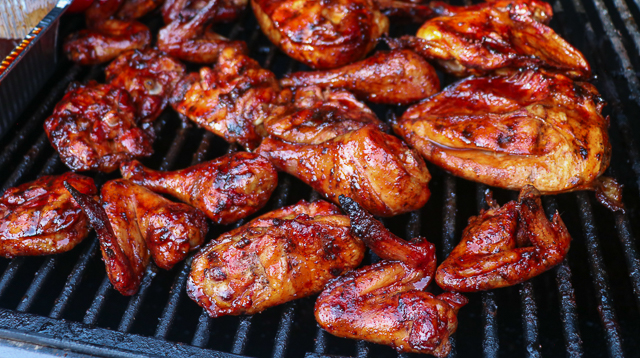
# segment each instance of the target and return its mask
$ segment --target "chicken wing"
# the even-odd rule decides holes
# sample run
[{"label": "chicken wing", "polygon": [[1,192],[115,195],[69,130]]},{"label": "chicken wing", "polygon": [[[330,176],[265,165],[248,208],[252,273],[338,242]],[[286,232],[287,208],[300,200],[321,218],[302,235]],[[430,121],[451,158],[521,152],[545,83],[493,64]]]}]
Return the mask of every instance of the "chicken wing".
[{"label": "chicken wing", "polygon": [[216,22],[225,22],[232,21],[238,18],[245,9],[249,0],[165,0],[162,10],[162,16],[166,25],[181,18],[189,20],[196,16],[199,10],[206,6],[209,2],[216,1],[216,12],[211,21]]},{"label": "chicken wing", "polygon": [[184,169],[171,172],[164,172],[152,170],[144,167],[137,160],[121,165],[122,176],[137,184],[142,185],[156,192],[171,195],[203,211],[210,219],[219,224],[229,224],[255,213],[264,206],[277,186],[277,172],[268,160],[256,154],[242,152],[238,152]]},{"label": "chicken wing", "polygon": [[350,90],[359,98],[376,103],[406,105],[425,98],[440,91],[440,83],[434,68],[421,57],[411,50],[395,50],[390,52],[380,51],[364,60],[331,70],[308,72],[297,72],[286,76],[281,81],[281,85],[287,87],[297,87],[311,85],[332,88],[344,88]]},{"label": "chicken wing", "polygon": [[247,53],[246,44],[242,41],[231,41],[213,32],[211,26],[205,26],[215,17],[217,10],[217,1],[209,1],[191,20],[178,19],[168,24],[159,31],[158,36],[157,47],[161,50],[176,58],[194,63],[205,64],[210,64],[216,62],[222,51],[229,48],[241,53]]},{"label": "chicken wing", "polygon": [[161,52],[153,49],[148,49],[140,51],[136,50],[124,53],[118,57],[105,68],[106,81],[113,86],[124,89],[130,94],[136,107],[136,115],[143,127],[150,127],[149,123],[153,122],[157,118],[167,105],[169,97],[177,83],[185,74],[185,65]]},{"label": "chicken wing", "polygon": [[358,60],[362,58],[375,47],[380,36],[387,33],[389,25],[388,19],[379,10],[374,0],[288,0],[284,1],[268,0],[252,0],[251,4],[255,15],[263,31],[269,39],[285,53],[295,59],[314,68],[323,69],[339,67]]},{"label": "chicken wing", "polygon": [[502,0],[474,10],[461,12],[452,16],[439,17],[429,20],[418,30],[417,37],[407,36],[389,42],[392,48],[403,47],[412,49],[426,58],[437,61],[446,71],[457,76],[465,76],[469,74],[482,75],[504,68],[515,69],[525,67],[537,68],[542,67],[563,73],[573,78],[588,79],[591,75],[590,67],[583,55],[558,35],[550,28],[536,20],[536,14],[542,13],[537,5],[531,5],[531,1],[515,0]]},{"label": "chicken wing", "polygon": [[121,19],[136,19],[140,18],[149,13],[157,8],[162,4],[164,0],[125,0],[120,8],[117,13],[117,17]]},{"label": "chicken wing", "polygon": [[96,170],[106,172],[111,172],[116,169],[121,161],[152,155],[151,137],[145,131],[138,127],[135,117],[135,109],[130,96],[126,91],[112,86],[99,84],[91,80],[87,85],[72,83],[62,99],[55,107],[52,115],[45,120],[44,128],[52,145],[59,153],[62,161],[70,168],[75,171]]},{"label": "chicken wing", "polygon": [[363,103],[357,100],[354,95],[347,91],[330,89],[324,90],[317,86],[296,88],[293,102],[289,105],[274,109],[263,123],[266,132],[285,141],[308,144],[318,144],[363,127],[371,123],[383,130],[387,130],[388,126],[380,121],[374,113]]},{"label": "chicken wing", "polygon": [[380,216],[391,216],[415,210],[423,206],[431,195],[428,186],[430,175],[422,158],[399,139],[381,131],[373,125],[369,124],[357,130],[349,132],[319,144],[310,144],[290,143],[274,137],[265,138],[257,151],[269,159],[277,168],[297,177],[308,184],[315,190],[330,200],[337,202],[340,194],[351,197],[370,212]]},{"label": "chicken wing", "polygon": [[214,68],[202,67],[199,73],[193,73],[183,78],[176,86],[170,102],[175,110],[206,129],[222,137],[230,143],[237,142],[252,151],[259,145],[264,133],[262,123],[274,108],[291,102],[291,91],[282,91],[274,74],[270,71],[261,68],[257,62],[245,55],[239,53],[230,48],[224,49]]},{"label": "chicken wing", "polygon": [[82,65],[100,64],[111,60],[126,51],[145,48],[151,43],[151,31],[143,24],[132,19],[115,18],[116,14],[123,4],[123,0],[96,0],[85,12],[87,28],[71,34],[65,39],[63,49],[69,59]]},{"label": "chicken wing", "polygon": [[382,224],[365,211],[351,199],[341,196],[340,201],[343,208],[350,216],[352,234],[362,239],[382,260],[372,265],[349,272],[330,283],[317,299],[315,307],[315,317],[320,326],[331,334],[341,337],[365,340],[382,344],[390,345],[400,352],[429,353],[441,358],[447,356],[451,348],[449,337],[457,328],[457,311],[469,301],[459,293],[446,292],[438,296],[423,291],[433,276],[436,264],[435,247],[423,238],[416,238],[409,242],[404,241],[387,231]]},{"label": "chicken wing", "polygon": [[309,296],[322,290],[328,281],[356,267],[364,257],[364,244],[349,233],[349,218],[340,214],[338,207],[323,201],[309,203],[302,201],[295,205],[278,209],[259,217],[240,227],[225,234],[210,243],[194,257],[187,285],[187,294],[208,312],[211,317],[258,313],[268,308],[294,299]]},{"label": "chicken wing", "polygon": [[458,245],[438,268],[436,275],[436,280],[439,286],[446,290],[469,292],[505,287],[521,283],[550,269],[561,262],[568,252],[571,238],[557,211],[554,215],[552,221],[548,220],[542,208],[539,192],[532,186],[528,185],[523,188],[517,201],[511,201],[501,207],[488,195],[489,210],[482,210],[479,216],[470,218],[469,224],[463,233],[461,241]]},{"label": "chicken wing", "polygon": [[44,176],[32,182],[8,189],[0,198],[0,256],[11,258],[17,256],[54,254],[69,251],[79,243],[88,235],[90,228],[87,217],[62,185],[66,181],[72,183],[83,193],[89,195],[97,195],[97,189],[94,183],[93,179],[69,172],[58,176]]},{"label": "chicken wing", "polygon": [[601,115],[603,104],[594,86],[585,82],[575,82],[565,76],[541,71],[528,70],[505,76],[471,77],[451,85],[438,94],[409,108],[393,126],[395,131],[422,154],[427,160],[463,178],[517,191],[529,183],[544,193],[554,193],[597,188],[601,185],[598,179],[609,165],[611,150],[607,130],[609,121]]},{"label": "chicken wing", "polygon": [[168,270],[187,256],[189,252],[200,246],[204,241],[208,228],[206,219],[201,212],[186,204],[172,202],[143,187],[123,179],[116,179],[104,184],[101,190],[102,206],[89,196],[79,193],[69,184],[67,188],[82,207],[97,233],[110,282],[122,295],[132,295],[137,292],[146,268],[152,256],[158,267]]}]

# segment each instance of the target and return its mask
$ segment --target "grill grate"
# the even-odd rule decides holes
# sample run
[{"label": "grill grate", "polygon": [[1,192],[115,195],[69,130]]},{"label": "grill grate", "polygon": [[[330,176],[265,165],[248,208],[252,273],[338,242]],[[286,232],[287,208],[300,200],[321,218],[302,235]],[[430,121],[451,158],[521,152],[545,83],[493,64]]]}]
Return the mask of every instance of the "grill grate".
[{"label": "grill grate", "polygon": [[[489,292],[469,294],[470,304],[460,311],[458,332],[452,339],[452,357],[476,356],[481,351],[485,357],[525,356],[532,357],[633,356],[640,348],[640,261],[635,233],[640,232],[638,205],[640,201],[640,122],[631,120],[640,112],[640,33],[635,19],[640,19],[640,3],[636,0],[553,0],[555,15],[551,26],[583,52],[597,72],[596,85],[609,104],[605,110],[611,115],[611,135],[614,153],[610,171],[625,184],[626,214],[612,213],[594,203],[592,194],[583,192],[545,197],[543,201],[548,215],[559,209],[574,239],[568,257],[560,266],[524,284]],[[383,346],[333,337],[319,328],[313,317],[314,297],[294,301],[253,316],[211,318],[187,297],[184,289],[190,265],[190,258],[169,272],[151,265],[147,270],[139,292],[128,299],[114,292],[104,271],[97,239],[94,234],[69,253],[43,258],[0,259],[0,337],[90,354],[113,356],[142,356],[159,354],[176,357],[202,356],[225,357],[240,355],[280,358],[305,356],[410,357]],[[41,126],[71,80],[101,79],[103,67],[82,68],[63,61],[52,79],[15,126],[0,141],[0,186],[4,189],[46,174],[61,173],[67,170],[48,143]],[[429,164],[433,179],[430,184],[433,196],[423,209],[383,221],[396,233],[407,238],[422,235],[435,243],[440,261],[455,247],[468,217],[485,207],[484,186],[458,179]],[[212,134],[180,121],[176,114],[167,110],[154,125],[158,136],[155,155],[146,161],[149,166],[167,170],[186,167],[237,150]],[[283,55],[262,35],[249,11],[240,24],[219,29],[229,37],[244,39],[259,63],[280,75],[303,67]],[[278,188],[263,212],[301,200],[316,200],[320,196],[292,176],[280,174]],[[501,202],[516,198],[516,193],[497,189],[494,196]],[[371,107],[387,119],[401,112],[387,107]],[[213,238],[233,227],[212,226],[208,237]],[[94,177],[99,185],[118,174],[99,174]],[[408,25],[401,33],[414,33],[416,28]],[[375,254],[365,260],[375,262]]]}]

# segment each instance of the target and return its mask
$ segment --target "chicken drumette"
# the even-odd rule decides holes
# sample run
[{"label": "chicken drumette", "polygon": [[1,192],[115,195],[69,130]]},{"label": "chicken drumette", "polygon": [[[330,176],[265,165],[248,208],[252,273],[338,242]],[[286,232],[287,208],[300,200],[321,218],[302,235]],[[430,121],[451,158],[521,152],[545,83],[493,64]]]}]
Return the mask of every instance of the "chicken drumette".
[{"label": "chicken drumette", "polygon": [[314,294],[322,290],[328,281],[356,267],[364,257],[364,244],[349,233],[349,218],[340,214],[339,209],[332,204],[322,201],[311,203],[302,201],[295,205],[278,209],[259,217],[211,242],[193,259],[191,271],[187,284],[187,294],[213,317],[225,315],[253,314],[282,303]]},{"label": "chicken drumette", "polygon": [[143,130],[137,126],[136,111],[130,96],[125,90],[109,85],[103,85],[92,81],[87,84],[72,83],[63,98],[56,106],[51,116],[45,120],[44,128],[52,145],[58,152],[63,162],[74,171],[96,170],[106,172],[110,172],[116,169],[121,161],[139,157],[152,155],[151,137]]},{"label": "chicken drumette", "polygon": [[270,114],[273,109],[291,101],[291,91],[282,91],[274,74],[270,71],[261,68],[257,62],[244,54],[240,54],[232,48],[227,48],[221,54],[214,68],[202,67],[199,73],[192,73],[183,78],[176,86],[170,102],[175,110],[206,129],[224,138],[229,142],[238,142],[248,149],[253,150],[259,145],[264,131],[261,124]]},{"label": "chicken drumette", "polygon": [[44,176],[34,181],[7,190],[0,198],[0,256],[7,257],[54,254],[69,251],[79,243],[88,235],[90,227],[86,216],[64,187],[63,183],[66,181],[73,184],[81,192],[88,195],[94,195],[98,193],[93,179],[69,172],[58,176]]},{"label": "chicken drumette", "polygon": [[583,55],[558,35],[550,28],[536,19],[546,20],[552,12],[549,5],[525,0],[503,0],[490,3],[488,6],[474,6],[470,10],[428,20],[418,31],[417,37],[405,36],[397,40],[389,40],[391,47],[405,47],[410,48],[429,59],[435,60],[448,72],[457,76],[486,74],[502,68],[542,67],[563,73],[571,77],[586,79],[590,77],[590,67]]},{"label": "chicken drumette", "polygon": [[461,241],[437,270],[436,281],[443,289],[466,292],[485,290],[509,286],[523,282],[548,270],[561,262],[568,252],[571,238],[558,212],[554,213],[552,221],[548,221],[541,204],[540,193],[531,185],[524,187],[520,194],[518,201],[511,201],[501,207],[493,200],[488,192],[487,199],[490,209],[481,211],[479,216],[470,218],[469,224],[463,233]]},{"label": "chicken drumette", "polygon": [[412,103],[434,94],[440,90],[440,83],[434,68],[421,57],[411,50],[395,50],[390,52],[381,51],[364,60],[331,70],[310,72],[306,71],[297,72],[286,76],[281,81],[282,86],[293,87],[316,85],[325,88],[344,88],[351,91],[360,98],[376,103],[405,105]]},{"label": "chicken drumette", "polygon": [[206,6],[209,2],[216,2],[216,12],[211,21],[216,22],[224,22],[236,20],[244,10],[248,4],[248,0],[166,0],[162,8],[162,15],[165,23],[168,24],[181,18],[189,20],[196,16],[199,10]]},{"label": "chicken drumette", "polygon": [[102,206],[91,197],[78,192],[69,184],[67,188],[82,207],[99,237],[103,257],[109,278],[114,288],[124,295],[131,295],[137,292],[146,268],[152,258],[159,267],[168,270],[187,256],[190,251],[195,249],[203,243],[208,229],[206,218],[201,212],[186,204],[172,202],[143,187],[123,179],[116,179],[104,184],[101,190]]},{"label": "chicken drumette", "polygon": [[340,201],[343,208],[350,216],[352,233],[363,240],[382,260],[372,265],[349,272],[330,283],[318,298],[315,307],[315,316],[320,326],[332,334],[341,337],[361,339],[377,343],[389,345],[402,352],[428,353],[440,357],[446,356],[452,348],[448,338],[457,328],[457,311],[467,303],[467,298],[457,293],[446,292],[438,296],[423,291],[434,275],[436,261],[434,245],[422,238],[415,238],[409,243],[388,232],[382,224],[365,211],[351,199],[341,196]]},{"label": "chicken drumette", "polygon": [[[139,11],[141,4],[136,4],[132,7],[122,6],[125,0],[95,0],[85,13],[87,29],[71,34],[65,39],[64,50],[68,58],[75,62],[85,65],[104,63],[113,59],[123,52],[135,49],[141,49],[147,47],[151,41],[151,32],[144,24],[133,20],[135,16],[142,16],[144,11]],[[123,12],[119,12],[122,7]]]},{"label": "chicken drumette", "polygon": [[288,0],[284,1],[270,0],[252,0],[251,4],[256,17],[263,31],[271,41],[289,56],[314,68],[320,69],[335,68],[359,60],[375,47],[380,36],[388,31],[389,21],[380,11],[374,0]]},{"label": "chicken drumette", "polygon": [[185,74],[185,66],[181,63],[161,52],[153,49],[141,50],[136,50],[124,53],[118,57],[105,69],[106,81],[113,86],[125,89],[131,96],[136,107],[136,115],[138,119],[145,127],[156,119],[167,105],[169,97],[177,83]]},{"label": "chicken drumette", "polygon": [[527,70],[506,76],[471,77],[451,85],[438,94],[409,108],[394,125],[394,130],[421,153],[426,159],[463,178],[517,191],[529,183],[545,194],[576,190],[595,189],[602,194],[605,190],[601,176],[609,164],[611,149],[607,132],[609,121],[601,115],[603,104],[594,86],[585,82],[576,82],[562,75],[539,71]]},{"label": "chicken drumette", "polygon": [[146,168],[136,161],[129,162],[121,166],[122,176],[137,184],[142,185],[156,192],[171,195],[201,210],[213,221],[220,224],[228,224],[241,219],[254,213],[264,206],[277,185],[277,172],[268,160],[256,154],[241,152],[230,154],[211,161],[180,170],[169,172],[156,171]]}]

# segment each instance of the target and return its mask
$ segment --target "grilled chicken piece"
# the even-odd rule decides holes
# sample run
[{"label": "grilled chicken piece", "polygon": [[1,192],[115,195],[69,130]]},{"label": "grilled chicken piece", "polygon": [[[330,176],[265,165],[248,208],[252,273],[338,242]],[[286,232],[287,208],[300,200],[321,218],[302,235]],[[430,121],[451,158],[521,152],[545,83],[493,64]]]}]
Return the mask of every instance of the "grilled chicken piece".
[{"label": "grilled chicken piece", "polygon": [[196,16],[199,10],[212,1],[216,2],[216,12],[211,21],[216,22],[226,22],[236,20],[242,13],[248,4],[248,0],[165,0],[162,10],[162,15],[165,23],[168,24],[181,18],[189,20]]},{"label": "grilled chicken piece", "polygon": [[230,143],[237,142],[250,150],[255,149],[260,143],[264,131],[262,123],[274,108],[283,104],[291,103],[291,91],[282,91],[274,74],[270,71],[261,68],[257,62],[245,55],[239,53],[228,47],[223,51],[214,68],[202,67],[199,74],[195,73],[189,74],[178,83],[170,101],[173,108],[178,112],[208,130],[222,137]]},{"label": "grilled chicken piece", "polygon": [[465,292],[472,292],[510,286],[523,282],[544,272],[562,262],[569,249],[571,238],[558,212],[554,213],[552,221],[548,220],[542,208],[539,192],[532,186],[528,185],[523,188],[517,201],[511,201],[501,207],[492,199],[488,190],[487,199],[490,209],[481,211],[479,216],[470,218],[469,224],[463,232],[461,241],[458,245],[438,268],[436,278],[438,285],[444,289]]},{"label": "grilled chicken piece", "polygon": [[275,210],[259,217],[240,227],[225,234],[210,243],[194,257],[187,285],[187,294],[207,311],[212,318],[227,315],[253,314],[282,303],[314,294],[322,290],[328,281],[356,267],[364,257],[364,244],[349,233],[349,218],[341,214],[337,207],[324,201],[309,203],[302,201],[295,205]]},{"label": "grilled chicken piece", "polygon": [[375,47],[380,36],[387,33],[389,25],[388,19],[379,10],[374,0],[288,0],[284,1],[270,0],[252,0],[251,4],[255,15],[263,31],[270,40],[289,56],[316,69],[325,69],[339,67],[358,60],[362,58]]},{"label": "grilled chicken piece", "polygon": [[140,51],[136,50],[127,52],[118,57],[105,68],[106,81],[116,87],[123,88],[131,95],[136,108],[136,116],[144,126],[151,127],[147,124],[152,122],[157,118],[167,105],[169,97],[177,83],[185,74],[185,67],[182,63],[159,51],[152,49]]},{"label": "grilled chicken piece", "polygon": [[594,86],[585,82],[575,82],[565,76],[541,71],[526,70],[509,76],[471,77],[447,87],[440,93],[409,108],[393,126],[394,130],[431,162],[458,176],[490,185],[515,190],[519,190],[529,183],[545,194],[576,190],[595,189],[601,186],[599,178],[608,166],[611,153],[607,130],[609,121],[601,115],[603,104]]},{"label": "grilled chicken piece", "polygon": [[213,32],[211,26],[205,26],[215,18],[217,11],[217,0],[209,1],[191,20],[177,19],[168,24],[159,31],[158,36],[157,47],[161,50],[176,58],[194,63],[205,64],[215,63],[221,53],[224,49],[231,48],[238,52],[245,53],[247,52],[246,44],[242,41],[231,41]]},{"label": "grilled chicken piece", "polygon": [[189,252],[199,247],[204,241],[208,228],[206,219],[201,212],[186,204],[172,202],[143,187],[123,179],[116,179],[104,184],[101,190],[102,206],[90,197],[77,192],[68,184],[67,189],[72,193],[75,199],[79,202],[97,233],[110,282],[123,295],[132,295],[137,292],[146,268],[152,258],[159,267],[168,270],[187,256]]},{"label": "grilled chicken piece", "polygon": [[97,189],[94,183],[93,179],[69,172],[58,176],[44,176],[32,182],[8,189],[0,198],[0,256],[11,258],[17,256],[57,254],[71,250],[88,235],[90,227],[86,216],[64,187],[63,182],[67,181],[74,184],[82,193],[89,195],[97,195]]},{"label": "grilled chicken piece", "polygon": [[156,192],[171,195],[203,211],[210,219],[219,224],[229,224],[255,213],[264,206],[277,186],[277,172],[268,160],[256,154],[241,152],[226,155],[211,161],[199,164],[185,169],[169,172],[156,171],[146,168],[137,160],[121,165],[122,176],[137,184],[142,185]]},{"label": "grilled chicken piece", "polygon": [[503,68],[515,69],[525,67],[546,68],[563,73],[573,78],[588,79],[591,75],[590,67],[583,55],[563,39],[550,28],[536,20],[539,7],[523,0],[493,2],[490,6],[481,7],[476,10],[461,12],[452,16],[437,17],[428,21],[418,30],[417,37],[407,36],[389,42],[392,48],[401,47],[409,48],[429,59],[435,60],[448,72],[456,76],[481,75]]},{"label": "grilled chicken piece", "polygon": [[495,1],[495,0],[477,4],[462,6],[451,5],[445,2],[439,1],[431,1],[428,5],[437,16],[454,16],[464,12],[475,11],[481,11],[487,8],[497,8],[501,11],[509,11],[513,3],[516,2],[525,5],[520,10],[525,12],[527,16],[531,17],[535,20],[544,24],[548,24],[553,16],[553,11],[551,6],[549,3],[539,0],[523,0],[507,1],[501,0]]},{"label": "grilled chicken piece", "polygon": [[136,19],[140,18],[149,13],[157,8],[162,4],[164,0],[125,0],[124,2],[118,11],[117,17],[121,19]]},{"label": "grilled chicken piece", "polygon": [[[145,48],[151,43],[151,32],[145,25],[130,18],[119,18],[115,16],[125,0],[95,0],[85,13],[87,29],[70,34],[65,40],[63,49],[69,59],[82,65],[100,64],[112,60],[122,53],[131,50]],[[124,9],[124,16],[131,16],[130,10]]]},{"label": "grilled chicken piece", "polygon": [[333,88],[344,88],[350,90],[359,98],[376,103],[406,105],[425,98],[440,91],[440,85],[438,77],[433,67],[420,56],[409,50],[395,50],[390,52],[382,51],[376,53],[369,58],[332,70],[308,72],[297,72],[286,76],[281,81],[282,86],[295,87],[311,85]]},{"label": "grilled chicken piece", "polygon": [[130,96],[126,91],[110,85],[103,85],[91,80],[88,84],[84,85],[75,82],[70,85],[61,101],[55,107],[52,115],[45,120],[44,128],[52,145],[59,153],[62,161],[70,168],[75,171],[97,170],[104,172],[111,172],[116,169],[121,161],[129,160],[135,157],[144,157],[152,154],[151,138],[145,131],[138,127],[135,115],[136,110]]},{"label": "grilled chicken piece", "polygon": [[341,337],[359,339],[392,346],[400,352],[429,353],[441,358],[447,356],[451,348],[449,337],[457,328],[457,311],[469,301],[461,294],[449,292],[437,296],[423,291],[434,275],[436,262],[434,245],[422,238],[416,238],[407,242],[395,236],[351,199],[341,196],[340,201],[343,208],[350,216],[352,234],[362,239],[382,260],[372,265],[349,272],[330,283],[317,299],[315,307],[315,317],[320,326],[332,334]]},{"label": "grilled chicken piece", "polygon": [[379,120],[375,114],[363,103],[357,100],[353,94],[347,91],[330,89],[324,90],[317,86],[296,88],[292,104],[275,109],[264,122],[264,128],[267,133],[286,141],[307,144],[318,144],[363,127],[368,124],[372,124],[383,130],[387,130],[388,126]]},{"label": "grilled chicken piece", "polygon": [[318,144],[310,144],[290,143],[274,137],[265,138],[257,151],[269,159],[277,168],[297,177],[311,186],[315,190],[330,200],[336,202],[341,194],[352,198],[369,211],[380,216],[391,216],[415,210],[423,206],[431,195],[428,186],[430,175],[422,158],[399,139],[382,131],[370,124],[363,127]]}]

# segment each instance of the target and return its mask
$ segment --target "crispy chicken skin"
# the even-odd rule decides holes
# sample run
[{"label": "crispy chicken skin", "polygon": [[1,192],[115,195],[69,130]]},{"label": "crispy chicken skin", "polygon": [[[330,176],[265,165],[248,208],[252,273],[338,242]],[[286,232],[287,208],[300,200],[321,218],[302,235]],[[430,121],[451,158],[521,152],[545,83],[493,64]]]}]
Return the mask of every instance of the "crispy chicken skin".
[{"label": "crispy chicken skin", "polygon": [[223,50],[228,48],[233,49],[238,52],[247,53],[246,44],[242,41],[231,41],[213,32],[211,26],[206,26],[215,18],[217,11],[217,1],[209,1],[203,8],[202,7],[192,19],[185,19],[179,18],[169,23],[159,31],[158,36],[157,47],[161,50],[176,58],[187,61],[200,64],[210,64],[215,62]]},{"label": "crispy chicken skin", "polygon": [[72,183],[83,193],[89,195],[98,194],[93,179],[69,172],[61,175],[41,177],[37,180],[8,189],[0,198],[0,256],[11,258],[17,256],[54,254],[69,251],[79,243],[88,235],[90,227],[86,216],[64,187],[64,180]]},{"label": "crispy chicken skin", "polygon": [[189,20],[196,16],[199,10],[206,6],[209,2],[216,1],[216,12],[212,19],[213,22],[226,22],[236,20],[242,13],[248,4],[248,0],[165,0],[162,9],[162,16],[166,25],[180,18]]},{"label": "crispy chicken skin", "polygon": [[[96,0],[86,11],[85,15],[87,28],[71,34],[65,39],[63,50],[70,60],[83,65],[99,64],[110,61],[122,53],[134,49],[141,49],[147,47],[151,41],[151,32],[145,25],[130,18],[116,18],[116,14],[123,4],[123,0]],[[131,16],[130,10],[125,9],[123,16]]]},{"label": "crispy chicken skin", "polygon": [[598,179],[609,165],[611,150],[607,130],[609,121],[601,115],[603,104],[594,86],[585,82],[575,82],[565,76],[542,71],[527,70],[506,76],[471,77],[450,85],[440,93],[409,108],[393,126],[396,133],[402,137],[429,161],[462,178],[517,191],[529,183],[545,194],[595,188],[599,185]]},{"label": "crispy chicken skin", "polygon": [[72,186],[67,186],[88,216],[99,237],[103,257],[109,278],[114,288],[124,295],[132,295],[137,292],[146,268],[152,258],[159,267],[168,270],[188,256],[189,251],[196,249],[203,243],[208,229],[206,219],[201,212],[186,204],[172,202],[143,187],[123,179],[109,181],[103,185],[101,192],[102,206],[90,197],[74,191]]},{"label": "crispy chicken skin", "polygon": [[263,31],[269,39],[285,53],[296,60],[317,69],[325,69],[339,67],[361,59],[374,48],[380,36],[388,32],[389,20],[379,10],[374,0],[326,0],[322,1],[312,0],[252,0],[251,4],[255,15]]},{"label": "crispy chicken skin", "polygon": [[488,195],[489,210],[482,210],[479,216],[470,218],[469,224],[463,232],[461,241],[458,245],[438,268],[436,275],[436,280],[439,286],[446,290],[472,292],[510,286],[523,282],[548,270],[561,262],[568,252],[571,238],[558,212],[554,213],[552,221],[548,220],[542,208],[539,192],[532,186],[528,185],[523,188],[517,201],[511,201],[501,207]]},{"label": "crispy chicken skin", "polygon": [[238,53],[232,49],[228,48],[223,51],[214,68],[202,67],[199,73],[192,73],[183,78],[177,85],[170,100],[172,107],[178,112],[208,130],[222,137],[230,143],[237,142],[250,150],[255,149],[260,143],[264,131],[262,123],[274,108],[291,101],[291,91],[282,91],[275,76],[271,71],[262,69],[256,61],[243,54]]},{"label": "crispy chicken skin", "polygon": [[187,285],[187,294],[207,311],[211,317],[258,313],[270,307],[314,294],[322,290],[328,281],[356,267],[364,257],[364,244],[349,233],[349,217],[341,215],[339,209],[332,204],[322,201],[311,203],[302,201],[295,205],[278,209],[261,216],[240,227],[225,234],[210,243],[194,257]]},{"label": "crispy chicken skin", "polygon": [[357,130],[349,132],[319,144],[310,144],[290,143],[274,137],[266,137],[256,152],[265,156],[279,169],[299,178],[325,197],[336,203],[340,194],[351,197],[373,214],[381,216],[391,216],[419,209],[425,204],[431,194],[428,188],[430,175],[422,158],[398,138],[380,131],[376,126],[369,124]]},{"label": "crispy chicken skin", "polygon": [[139,157],[150,156],[152,152],[151,137],[143,130],[137,126],[137,121],[135,117],[136,110],[130,96],[125,90],[109,85],[98,84],[94,80],[84,85],[75,82],[70,85],[61,101],[55,107],[52,115],[45,120],[44,128],[52,145],[60,155],[62,161],[70,168],[75,171],[95,170],[105,172],[111,172],[116,169],[121,161]]},{"label": "crispy chicken skin", "polygon": [[364,340],[392,346],[400,352],[428,353],[440,357],[446,357],[451,348],[449,337],[457,328],[457,311],[469,301],[461,294],[449,292],[437,296],[423,291],[433,277],[436,265],[435,246],[421,237],[407,242],[395,236],[351,199],[341,196],[340,201],[343,208],[350,216],[352,234],[362,239],[382,260],[376,263],[345,274],[330,283],[317,299],[315,307],[315,317],[321,327],[336,336]]},{"label": "crispy chicken skin", "polygon": [[429,59],[437,61],[448,73],[458,76],[486,74],[502,68],[542,67],[563,73],[573,78],[588,79],[591,75],[590,67],[583,55],[547,26],[536,20],[539,7],[530,5],[530,1],[516,0],[507,0],[490,3],[491,5],[449,16],[438,17],[427,21],[418,31],[417,37],[404,36],[398,40],[389,40],[391,47],[403,47],[410,48]]},{"label": "crispy chicken skin", "polygon": [[316,85],[327,88],[343,88],[353,92],[358,98],[376,103],[404,105],[423,99],[440,91],[440,83],[434,68],[420,56],[409,50],[395,50],[390,52],[380,51],[368,58],[333,70],[317,71],[302,71],[287,75],[281,81],[281,85],[287,87],[296,87],[312,85]]},{"label": "crispy chicken skin", "polygon": [[185,169],[169,172],[156,171],[146,168],[136,160],[123,164],[120,169],[123,177],[137,184],[142,185],[156,192],[171,195],[195,207],[205,213],[210,219],[219,224],[228,224],[253,214],[264,206],[277,186],[277,171],[268,160],[256,154],[244,152],[240,152],[233,154],[229,154],[211,161],[192,166]]},{"label": "crispy chicken skin", "polygon": [[124,53],[111,62],[105,69],[106,81],[113,86],[124,89],[130,94],[136,107],[136,117],[144,124],[152,122],[157,118],[167,105],[170,96],[176,84],[185,74],[185,67],[182,63],[155,49],[135,50]]},{"label": "crispy chicken skin", "polygon": [[375,114],[363,103],[357,100],[353,94],[347,91],[330,89],[324,90],[317,86],[309,86],[295,89],[295,94],[292,104],[276,108],[264,122],[264,128],[267,133],[285,141],[309,144],[318,144],[363,127],[368,124],[372,124],[383,130],[387,130],[388,126],[379,120]]}]

